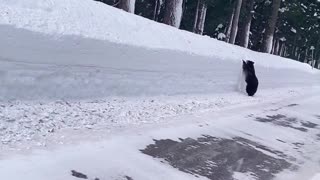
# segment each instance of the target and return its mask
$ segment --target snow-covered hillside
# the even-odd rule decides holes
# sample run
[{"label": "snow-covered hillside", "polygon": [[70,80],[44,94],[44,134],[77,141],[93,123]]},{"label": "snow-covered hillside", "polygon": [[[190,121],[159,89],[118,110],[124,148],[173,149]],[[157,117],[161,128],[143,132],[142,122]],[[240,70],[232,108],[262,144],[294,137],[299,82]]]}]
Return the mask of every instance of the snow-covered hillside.
[{"label": "snow-covered hillside", "polygon": [[251,59],[267,67],[280,68],[293,68],[303,70],[310,71],[310,66],[293,61],[289,61],[279,57],[255,52],[219,41],[203,36],[199,36],[189,32],[179,30],[169,26],[151,21],[141,17],[133,15],[104,4],[90,0],[21,0],[0,0],[0,24],[12,25],[16,27],[53,35],[57,37],[64,35],[74,35],[103,40],[112,42],[152,48],[176,50],[205,56],[209,56],[215,59],[238,61],[242,59]]}]

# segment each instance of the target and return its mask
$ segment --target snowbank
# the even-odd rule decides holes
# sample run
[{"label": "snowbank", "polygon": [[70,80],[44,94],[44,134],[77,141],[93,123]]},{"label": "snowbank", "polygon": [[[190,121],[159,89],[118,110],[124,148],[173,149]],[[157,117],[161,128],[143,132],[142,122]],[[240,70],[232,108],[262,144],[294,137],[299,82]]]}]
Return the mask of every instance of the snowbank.
[{"label": "snowbank", "polygon": [[71,99],[99,99],[112,96],[138,96],[185,95],[227,93],[234,92],[236,86],[241,65],[241,59],[252,59],[257,61],[257,72],[260,82],[259,89],[283,88],[311,86],[319,83],[319,77],[315,76],[310,66],[275,56],[255,52],[206,37],[187,32],[134,15],[92,0],[0,0],[0,80],[1,84],[0,95],[0,100]]},{"label": "snowbank", "polygon": [[251,59],[257,61],[259,65],[275,68],[292,68],[311,72],[312,71],[309,65],[304,64],[272,55],[254,52],[240,47],[231,45],[208,37],[196,35],[189,32],[179,30],[163,24],[157,23],[141,17],[133,15],[104,4],[90,0],[17,0],[0,0],[0,24],[11,25],[21,28],[56,36],[67,35],[74,35],[120,43],[151,48],[177,50],[200,55],[214,57],[220,59],[238,61],[242,59]]}]

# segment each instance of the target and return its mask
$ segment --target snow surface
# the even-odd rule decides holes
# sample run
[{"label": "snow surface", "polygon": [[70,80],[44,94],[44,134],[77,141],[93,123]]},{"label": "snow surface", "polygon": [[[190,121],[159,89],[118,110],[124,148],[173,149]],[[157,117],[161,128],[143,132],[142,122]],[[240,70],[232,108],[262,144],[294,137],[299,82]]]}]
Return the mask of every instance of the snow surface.
[{"label": "snow surface", "polygon": [[233,178],[236,180],[257,180],[257,179],[253,173],[240,173],[236,172],[236,174],[235,172]]},{"label": "snow surface", "polygon": [[[28,100],[67,99],[94,99],[117,96],[124,96],[128,97],[137,96],[180,95],[200,94],[231,93],[235,91],[238,81],[238,77],[241,70],[241,61],[214,58],[194,55],[168,50],[154,50],[116,44],[106,41],[100,41],[69,36],[57,39],[32,32],[8,26],[0,26],[0,38],[4,40],[0,45],[1,52],[0,57],[0,79],[2,86],[0,90],[0,100]],[[284,69],[266,67],[256,62],[256,72],[260,82],[259,89],[266,89],[296,87],[317,85],[320,78],[316,70],[308,72],[288,68]],[[273,59],[268,59],[273,63]]]},{"label": "snow surface", "polygon": [[320,174],[318,174],[314,176],[311,180],[320,180]]},{"label": "snow surface", "polygon": [[101,3],[90,0],[27,0],[0,0],[0,24],[11,25],[17,27],[48,34],[58,37],[64,35],[74,35],[98,39],[107,40],[111,42],[126,44],[151,48],[176,50],[210,57],[223,60],[227,60],[238,61],[242,59],[250,59],[259,62],[259,64],[267,67],[280,68],[292,68],[307,71],[312,71],[309,65],[303,64],[276,56],[254,52],[247,49],[225,43],[205,36],[201,36],[188,32],[179,30],[160,23],[156,23],[150,20],[121,11],[113,7],[105,5]]},{"label": "snow surface", "polygon": [[[295,89],[279,89],[271,91],[262,91],[258,97],[248,99],[248,97],[235,93],[222,94],[218,96],[216,94],[210,95],[188,95],[141,97],[132,98],[116,97],[98,100],[64,101],[66,100],[48,101],[20,101],[4,102],[0,104],[0,116],[2,120],[0,124],[0,142],[2,145],[0,149],[4,150],[10,147],[17,147],[26,143],[28,148],[32,148],[32,146],[46,146],[47,139],[56,132],[64,129],[79,130],[83,129],[90,130],[94,130],[105,129],[111,131],[116,131],[123,128],[132,128],[147,124],[160,124],[168,122],[170,117],[180,116],[202,112],[212,111],[216,112],[227,108],[257,104],[261,104],[282,99],[292,98],[301,96],[302,92],[306,91],[310,93],[310,88],[297,88]],[[318,91],[318,88],[313,91]]]},{"label": "snow surface", "polygon": [[[221,138],[242,137],[268,147],[279,152],[283,152],[286,156],[295,158],[288,161],[302,167],[302,171],[293,172],[287,171],[277,176],[276,180],[291,180],[312,179],[320,170],[319,162],[320,158],[318,151],[319,145],[317,138],[318,129],[308,129],[307,133],[289,128],[255,121],[254,117],[263,117],[274,114],[283,113],[289,117],[296,117],[300,120],[319,124],[320,120],[313,115],[318,112],[319,98],[318,92],[285,100],[274,100],[268,103],[248,106],[243,106],[222,110],[217,112],[211,111],[182,116],[168,117],[167,120],[175,120],[164,124],[153,124],[136,129],[129,129],[110,134],[104,129],[97,131],[63,131],[50,138],[45,148],[29,152],[23,151],[17,155],[8,154],[4,153],[0,158],[0,179],[20,180],[22,173],[25,180],[53,180],[62,179],[66,180],[73,179],[69,173],[73,169],[87,174],[91,180],[97,177],[101,179],[121,179],[125,176],[143,180],[153,179],[157,180],[164,179],[203,179],[181,172],[165,163],[161,159],[157,160],[138,152],[156,139],[170,139],[178,141],[179,138],[196,138],[204,134]],[[244,173],[235,173],[233,178],[241,180],[255,180],[255,172],[248,172]],[[256,146],[258,150],[276,158],[284,158],[277,155]],[[295,147],[295,143],[304,145],[300,148]],[[295,102],[298,106],[287,106]],[[250,107],[251,112],[244,111]]]}]

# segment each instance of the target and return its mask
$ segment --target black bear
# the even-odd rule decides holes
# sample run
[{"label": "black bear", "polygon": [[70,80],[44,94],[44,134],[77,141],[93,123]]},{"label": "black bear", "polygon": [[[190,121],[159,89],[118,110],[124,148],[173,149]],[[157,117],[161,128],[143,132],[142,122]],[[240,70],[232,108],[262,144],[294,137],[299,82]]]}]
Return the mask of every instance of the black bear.
[{"label": "black bear", "polygon": [[246,91],[249,96],[253,96],[257,91],[259,82],[257,77],[256,77],[254,65],[254,62],[249,60],[245,61],[243,59],[243,67],[242,65],[244,75],[245,77],[245,82],[247,83],[246,90]]}]

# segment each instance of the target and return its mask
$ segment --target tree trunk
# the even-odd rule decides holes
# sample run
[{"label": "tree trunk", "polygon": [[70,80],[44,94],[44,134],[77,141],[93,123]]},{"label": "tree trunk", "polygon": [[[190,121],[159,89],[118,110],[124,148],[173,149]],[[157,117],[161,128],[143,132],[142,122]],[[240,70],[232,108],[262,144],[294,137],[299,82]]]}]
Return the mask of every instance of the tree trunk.
[{"label": "tree trunk", "polygon": [[281,52],[280,52],[282,57],[287,57],[287,47],[285,43],[283,42],[281,50]]},{"label": "tree trunk", "polygon": [[119,0],[117,7],[120,9],[121,9],[130,13],[134,13],[135,9],[135,1],[137,0]]},{"label": "tree trunk", "polygon": [[232,28],[233,19],[235,12],[235,8],[233,8],[232,12],[229,19],[228,26],[228,27],[225,33],[226,34],[226,38],[225,41],[228,42],[230,41],[231,30]]},{"label": "tree trunk", "polygon": [[272,5],[272,11],[270,16],[267,22],[266,29],[264,36],[262,47],[262,52],[270,53],[272,49],[272,45],[275,29],[278,17],[278,14],[281,3],[281,0],[273,0]]},{"label": "tree trunk", "polygon": [[157,21],[158,13],[159,4],[159,0],[154,0],[155,5],[154,6],[153,20],[156,21]]},{"label": "tree trunk", "polygon": [[154,0],[155,3],[154,8],[153,20],[156,21],[160,20],[159,19],[159,16],[162,4],[163,4],[163,0]]},{"label": "tree trunk", "polygon": [[194,33],[200,34],[202,35],[203,33],[205,21],[207,9],[207,5],[205,1],[206,0],[198,0],[198,3],[196,12],[194,25],[193,30]]},{"label": "tree trunk", "polygon": [[314,58],[317,59],[318,59],[318,64],[320,60],[320,38],[319,38],[315,47],[315,51],[316,51],[314,55]]},{"label": "tree trunk", "polygon": [[166,0],[165,3],[165,4],[164,23],[174,27],[179,28],[180,26],[181,21],[182,17],[182,8],[183,0]]},{"label": "tree trunk", "polygon": [[284,45],[286,44],[282,41],[279,41],[279,55],[283,57]]},{"label": "tree trunk", "polygon": [[271,54],[273,54],[275,49],[274,50],[275,46],[275,42],[276,43],[274,38],[272,46]]},{"label": "tree trunk", "polygon": [[275,44],[275,46],[273,54],[275,55],[279,55],[280,44],[280,40],[278,39],[274,40],[276,41]]},{"label": "tree trunk", "polygon": [[230,37],[229,43],[234,44],[235,42],[236,37],[238,29],[238,26],[240,14],[242,2],[242,0],[237,0],[236,4],[235,13],[233,17],[231,32]]},{"label": "tree trunk", "polygon": [[250,32],[252,19],[254,12],[254,8],[255,0],[243,0],[242,6],[242,10],[244,10],[244,18],[242,23],[241,23],[237,37],[238,44],[243,47],[248,48],[250,36]]},{"label": "tree trunk", "polygon": [[295,50],[294,56],[297,58],[298,58],[299,47],[297,46]]},{"label": "tree trunk", "polygon": [[306,48],[304,52],[304,58],[303,62],[308,63],[308,48]]},{"label": "tree trunk", "polygon": [[312,68],[315,68],[316,60],[315,58],[314,60],[314,49],[312,49],[311,52],[311,58],[312,64]]},{"label": "tree trunk", "polygon": [[301,52],[299,52],[297,56],[297,60],[301,62],[300,57],[301,59]]},{"label": "tree trunk", "polygon": [[193,30],[194,34],[196,31],[196,27],[198,23],[199,17],[198,19],[200,8],[200,1],[202,0],[198,0],[197,4],[197,8],[196,9],[194,21]]}]

